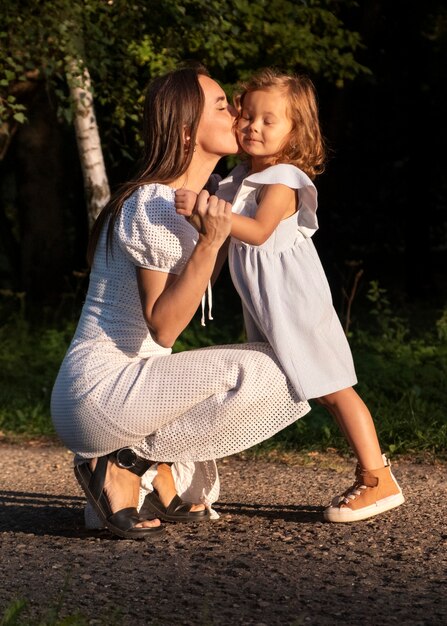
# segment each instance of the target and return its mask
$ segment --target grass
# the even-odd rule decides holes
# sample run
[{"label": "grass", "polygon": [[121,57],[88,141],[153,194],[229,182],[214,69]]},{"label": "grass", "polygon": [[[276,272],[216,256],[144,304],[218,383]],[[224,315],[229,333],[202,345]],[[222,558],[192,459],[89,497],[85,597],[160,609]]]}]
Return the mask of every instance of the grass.
[{"label": "grass", "polygon": [[[14,598],[5,609],[2,616],[0,616],[0,626],[87,626],[93,622],[79,612],[72,613],[65,616],[61,616],[64,595],[61,595],[61,598],[38,611],[37,616],[35,609],[31,607],[29,602],[22,598]],[[118,626],[122,621],[118,615],[109,615],[96,617],[94,623],[103,626]],[[64,589],[64,594],[68,590]]]},{"label": "grass", "polygon": [[[447,370],[447,311],[436,311],[423,318],[423,322],[406,319],[393,311],[386,294],[373,282],[369,291],[369,306],[360,320],[352,324],[349,336],[359,381],[356,388],[372,412],[383,450],[391,454],[423,454],[445,458],[447,448],[447,412],[445,386]],[[0,303],[0,366],[2,373],[0,381],[0,431],[4,436],[29,437],[54,434],[49,411],[51,391],[58,369],[75,329],[76,317],[54,319],[48,311],[37,316],[26,313],[22,295],[7,294]],[[322,408],[311,402],[313,409],[309,414],[268,441],[255,448],[260,451],[280,448],[284,450],[321,450],[333,449],[348,453],[348,447],[333,421]],[[192,349],[206,345],[237,343],[243,341],[241,316],[238,312],[227,315],[222,322],[222,312],[229,308],[217,303],[214,322],[208,322],[204,330],[195,319],[174,346],[175,351]]]}]

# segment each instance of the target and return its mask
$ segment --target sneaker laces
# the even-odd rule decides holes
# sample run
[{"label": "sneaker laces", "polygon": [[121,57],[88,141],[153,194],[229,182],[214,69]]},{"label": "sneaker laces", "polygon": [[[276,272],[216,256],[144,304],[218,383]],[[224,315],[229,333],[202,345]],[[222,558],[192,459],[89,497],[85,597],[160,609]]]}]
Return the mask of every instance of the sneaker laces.
[{"label": "sneaker laces", "polygon": [[360,482],[356,482],[345,494],[343,498],[339,504],[350,504],[350,502],[354,500],[363,493],[368,487]]},{"label": "sneaker laces", "polygon": [[[353,485],[345,490],[344,492],[337,496],[338,502],[336,505],[333,502],[332,506],[339,506],[343,504],[347,504],[354,499],[362,494],[368,485],[364,485],[362,481],[362,475],[363,469],[358,461],[355,468],[355,481]],[[382,459],[385,467],[391,467],[391,463],[385,454],[382,454]]]}]

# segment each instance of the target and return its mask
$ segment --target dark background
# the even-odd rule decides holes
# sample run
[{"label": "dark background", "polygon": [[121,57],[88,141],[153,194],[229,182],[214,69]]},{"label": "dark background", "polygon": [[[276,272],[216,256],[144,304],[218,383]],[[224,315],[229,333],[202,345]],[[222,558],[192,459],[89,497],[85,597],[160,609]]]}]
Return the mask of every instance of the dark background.
[{"label": "dark background", "polygon": [[[317,74],[312,76],[318,90],[322,125],[330,150],[330,157],[326,172],[316,182],[319,193],[319,229],[314,239],[330,281],[337,310],[342,316],[357,273],[363,270],[356,296],[360,306],[372,281],[378,281],[396,308],[417,307],[420,312],[430,310],[435,318],[446,302],[446,195],[445,158],[446,126],[444,120],[447,17],[443,2],[380,2],[338,3],[345,26],[362,34],[363,47],[356,52],[358,61],[371,70],[339,87]],[[82,177],[72,126],[58,119],[51,89],[43,82],[27,101],[29,122],[18,129],[0,166],[0,288],[5,292],[26,292],[28,303],[53,307],[71,293],[81,300],[87,283],[85,254],[88,232]],[[104,152],[112,190],[131,174],[138,153],[135,145],[129,159],[121,158],[115,147],[105,141]],[[232,67],[212,71],[213,76],[227,86],[234,78]],[[230,301],[233,297],[226,272],[223,285]],[[107,104],[97,103],[99,123]],[[217,169],[224,175],[228,165],[224,160]]]}]

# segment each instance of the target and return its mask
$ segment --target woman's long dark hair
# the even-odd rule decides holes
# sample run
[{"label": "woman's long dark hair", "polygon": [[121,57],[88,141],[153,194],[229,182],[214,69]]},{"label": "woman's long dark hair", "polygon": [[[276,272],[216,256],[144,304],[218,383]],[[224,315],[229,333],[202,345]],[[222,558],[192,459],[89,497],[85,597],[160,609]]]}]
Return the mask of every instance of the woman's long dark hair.
[{"label": "woman's long dark hair", "polygon": [[[187,170],[192,158],[199,123],[204,107],[204,95],[199,82],[199,75],[208,75],[207,69],[200,65],[175,70],[152,80],[147,89],[145,98],[143,131],[144,143],[144,151],[140,160],[141,165],[135,176],[129,181],[125,183],[115,192],[94,223],[91,233],[87,253],[87,259],[90,266],[93,262],[94,253],[102,230],[107,222],[107,246],[111,250],[114,226],[124,202],[141,185],[155,182],[168,184],[183,175]],[[185,131],[191,139],[185,143]]]}]

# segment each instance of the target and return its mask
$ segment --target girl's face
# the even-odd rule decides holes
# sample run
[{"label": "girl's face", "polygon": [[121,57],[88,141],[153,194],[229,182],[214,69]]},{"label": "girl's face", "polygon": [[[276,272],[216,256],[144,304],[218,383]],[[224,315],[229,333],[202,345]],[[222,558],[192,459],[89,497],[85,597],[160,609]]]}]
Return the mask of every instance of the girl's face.
[{"label": "girl's face", "polygon": [[252,157],[252,166],[266,167],[274,162],[274,158],[288,141],[293,125],[288,113],[288,101],[282,90],[273,87],[246,93],[244,99],[237,125],[237,134],[242,150]]},{"label": "girl's face", "polygon": [[236,154],[239,149],[234,128],[234,124],[237,113],[233,106],[228,103],[225,93],[218,83],[206,76],[200,75],[199,82],[203,91],[205,100],[203,112],[198,127],[196,139],[198,151],[212,156],[216,156],[220,157],[231,154]]}]

